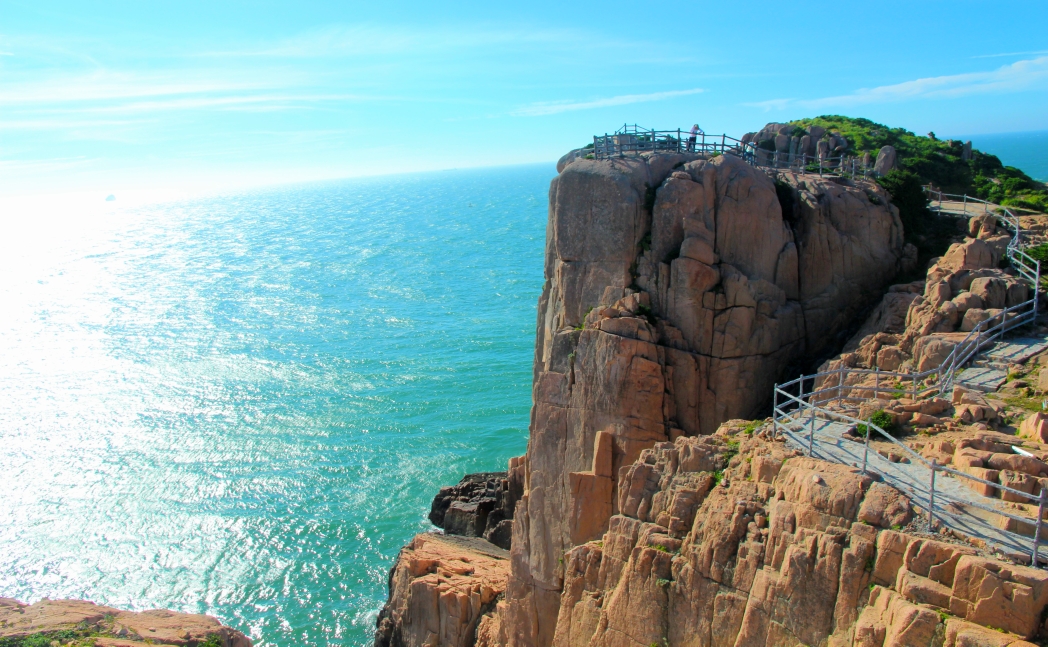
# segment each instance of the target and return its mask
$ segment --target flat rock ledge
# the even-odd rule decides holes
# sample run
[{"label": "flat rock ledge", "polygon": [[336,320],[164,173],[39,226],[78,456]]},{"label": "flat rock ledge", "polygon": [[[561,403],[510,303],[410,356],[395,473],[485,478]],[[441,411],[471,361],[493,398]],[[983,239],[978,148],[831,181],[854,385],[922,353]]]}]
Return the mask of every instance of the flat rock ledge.
[{"label": "flat rock ledge", "polygon": [[252,642],[244,634],[224,625],[214,617],[200,614],[187,614],[161,609],[138,612],[125,611],[80,600],[42,600],[30,605],[8,598],[0,598],[0,646],[43,645],[67,645],[75,647],[136,647],[150,645],[157,647],[252,647]]}]

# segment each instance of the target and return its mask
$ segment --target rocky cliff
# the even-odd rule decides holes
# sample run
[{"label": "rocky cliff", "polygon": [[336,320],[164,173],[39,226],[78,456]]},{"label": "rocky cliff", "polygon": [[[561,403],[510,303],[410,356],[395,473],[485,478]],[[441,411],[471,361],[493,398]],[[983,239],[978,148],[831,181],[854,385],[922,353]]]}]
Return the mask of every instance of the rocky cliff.
[{"label": "rocky cliff", "polygon": [[[551,645],[575,607],[565,607],[573,550],[615,532],[628,502],[626,474],[647,449],[679,439],[711,434],[727,419],[753,417],[768,404],[772,384],[792,366],[837,351],[857,314],[879,298],[885,285],[915,255],[905,247],[897,211],[876,183],[785,174],[776,179],[728,154],[704,160],[690,155],[645,155],[600,161],[567,155],[551,185],[544,288],[539,304],[534,365],[533,405],[528,453],[514,465],[522,475],[523,491],[513,517],[509,576],[499,610],[474,631],[504,645]],[[387,609],[400,604],[394,595]]]},{"label": "rocky cliff", "polygon": [[620,504],[616,475],[656,443],[712,432],[726,419],[754,416],[767,403],[772,385],[792,363],[830,351],[855,315],[872,300],[897,271],[905,256],[901,225],[887,197],[876,185],[785,174],[779,182],[730,155],[700,161],[666,154],[602,161],[580,159],[568,164],[551,185],[544,289],[539,305],[531,434],[525,465],[525,491],[515,515],[510,577],[502,622],[507,644],[551,645],[564,582],[564,553],[602,535]]}]

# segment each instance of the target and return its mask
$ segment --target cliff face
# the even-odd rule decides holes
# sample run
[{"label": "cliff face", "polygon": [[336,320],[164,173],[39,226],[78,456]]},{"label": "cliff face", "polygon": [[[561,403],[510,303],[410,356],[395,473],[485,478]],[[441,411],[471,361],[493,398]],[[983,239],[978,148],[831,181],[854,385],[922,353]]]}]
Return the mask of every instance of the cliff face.
[{"label": "cliff face", "polygon": [[771,387],[792,361],[828,350],[853,317],[896,274],[904,254],[901,226],[896,211],[875,184],[852,185],[803,176],[786,176],[779,189],[768,175],[731,156],[691,161],[675,154],[599,161],[579,159],[569,163],[551,185],[545,273],[547,280],[539,305],[531,435],[525,463],[525,489],[513,523],[512,567],[501,621],[507,645],[550,645],[556,630],[564,581],[564,554],[574,547],[600,537],[622,504],[616,476],[648,447],[685,435],[710,434],[726,419],[753,416],[768,400]]},{"label": "cliff face", "polygon": [[894,531],[914,519],[909,500],[853,468],[806,458],[767,438],[763,430],[749,436],[742,420],[709,437],[683,438],[644,451],[638,461],[620,474],[619,515],[613,517],[604,539],[575,547],[565,556],[565,578],[553,639],[554,646],[763,645],[1021,645],[1041,629],[1040,613],[1048,601],[1048,574],[1040,570],[1006,565],[980,555],[972,546]]}]

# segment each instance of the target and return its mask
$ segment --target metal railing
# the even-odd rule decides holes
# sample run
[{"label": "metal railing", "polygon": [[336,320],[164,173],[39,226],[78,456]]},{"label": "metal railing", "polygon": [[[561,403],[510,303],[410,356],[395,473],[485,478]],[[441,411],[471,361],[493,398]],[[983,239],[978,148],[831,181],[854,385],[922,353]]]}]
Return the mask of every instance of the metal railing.
[{"label": "metal railing", "polygon": [[[920,372],[903,373],[841,366],[834,370],[803,376],[775,386],[773,393],[773,434],[782,431],[804,445],[805,438],[795,435],[794,427],[808,419],[807,452],[811,457],[816,444],[815,418],[863,426],[866,430],[862,470],[866,474],[870,439],[874,432],[900,450],[915,464],[928,469],[928,493],[926,502],[917,497],[911,488],[900,487],[928,517],[929,530],[933,529],[936,506],[935,474],[945,474],[999,490],[1038,504],[1037,520],[1018,516],[980,502],[973,497],[950,501],[940,493],[940,500],[972,507],[1013,520],[1022,527],[1033,527],[1032,564],[1037,565],[1039,547],[1048,492],[1043,489],[1036,496],[929,461],[870,420],[863,421],[841,410],[830,409],[831,404],[845,408],[849,405],[879,398],[883,392],[892,396],[909,395],[914,401],[927,396],[943,395],[952,390],[957,373],[984,348],[1000,339],[1006,332],[1032,322],[1037,314],[1041,264],[1023,251],[1023,236],[1018,219],[1008,209],[974,198],[929,191],[934,198],[933,210],[945,213],[972,215],[967,209],[970,204],[990,215],[1013,234],[1005,254],[1019,275],[1031,284],[1033,296],[1022,303],[1010,306],[977,325],[936,368]],[[961,202],[960,212],[949,203]],[[867,384],[870,375],[874,375],[874,385]],[[1022,535],[1007,530],[1017,537]]]},{"label": "metal railing", "polygon": [[741,157],[745,157],[745,149],[752,146],[727,135],[714,136],[698,133],[693,142],[689,131],[676,130],[658,131],[644,128],[637,125],[626,124],[614,133],[593,137],[593,147],[595,158],[600,159],[624,155],[628,153],[651,152],[715,154],[733,153]]},{"label": "metal railing", "polygon": [[753,141],[746,142],[724,134],[717,136],[699,132],[693,137],[689,131],[680,129],[659,131],[634,125],[625,124],[613,134],[598,135],[593,137],[593,155],[597,160],[644,152],[689,153],[704,155],[733,154],[754,166],[803,173],[817,173],[821,175],[849,175],[853,178],[860,176],[866,178],[874,175],[874,169],[854,156],[827,157],[762,149]]}]

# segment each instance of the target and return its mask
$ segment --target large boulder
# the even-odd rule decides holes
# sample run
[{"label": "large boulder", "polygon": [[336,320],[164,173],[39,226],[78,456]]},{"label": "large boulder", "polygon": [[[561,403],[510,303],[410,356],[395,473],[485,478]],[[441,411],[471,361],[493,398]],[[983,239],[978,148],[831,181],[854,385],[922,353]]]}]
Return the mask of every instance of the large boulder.
[{"label": "large boulder", "polygon": [[874,172],[878,175],[884,175],[897,168],[897,154],[896,149],[892,146],[886,145],[879,150],[874,167]]}]

